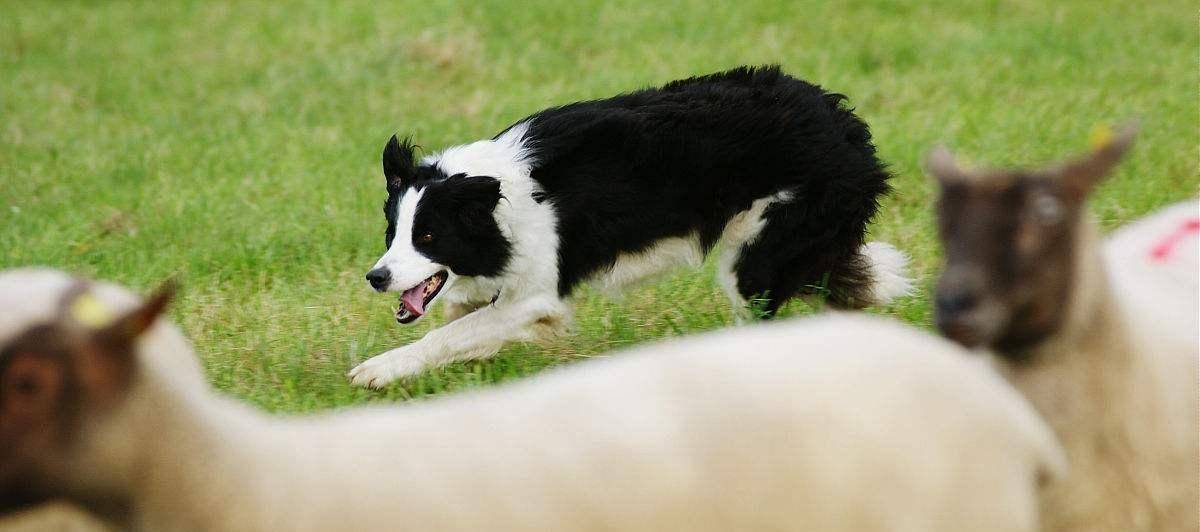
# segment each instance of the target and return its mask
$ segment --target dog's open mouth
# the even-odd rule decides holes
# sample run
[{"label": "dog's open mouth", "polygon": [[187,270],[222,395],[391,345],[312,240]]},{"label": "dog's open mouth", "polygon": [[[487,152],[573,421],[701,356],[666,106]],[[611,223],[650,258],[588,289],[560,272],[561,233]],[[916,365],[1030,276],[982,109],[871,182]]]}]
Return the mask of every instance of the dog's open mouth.
[{"label": "dog's open mouth", "polygon": [[449,275],[445,270],[431,276],[415,286],[403,292],[401,296],[399,305],[395,312],[396,321],[402,324],[411,323],[425,314],[427,305],[438,295]]}]

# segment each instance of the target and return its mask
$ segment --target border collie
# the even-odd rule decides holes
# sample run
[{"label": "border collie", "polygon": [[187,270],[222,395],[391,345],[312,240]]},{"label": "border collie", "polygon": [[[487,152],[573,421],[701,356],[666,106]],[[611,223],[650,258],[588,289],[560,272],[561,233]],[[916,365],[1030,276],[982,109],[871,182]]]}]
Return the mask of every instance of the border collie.
[{"label": "border collie", "polygon": [[490,140],[456,146],[416,161],[412,143],[392,137],[382,155],[388,196],[383,209],[387,221],[386,252],[365,277],[376,291],[401,293],[396,321],[413,323],[440,300],[448,323],[413,343],[369,359],[348,373],[353,384],[375,387],[447,362],[490,357],[509,341],[526,341],[562,331],[571,321],[570,293],[584,282],[612,292],[679,265],[699,266],[708,252],[720,243],[719,280],[740,318],[752,300],[767,317],[793,296],[821,293],[834,307],[851,308],[884,303],[911,290],[903,271],[908,258],[887,243],[864,243],[865,230],[888,186],[889,173],[876,155],[868,126],[843,105],[844,97],[782,73],[777,66],[739,68],[608,98],[547,109],[515,123]]}]

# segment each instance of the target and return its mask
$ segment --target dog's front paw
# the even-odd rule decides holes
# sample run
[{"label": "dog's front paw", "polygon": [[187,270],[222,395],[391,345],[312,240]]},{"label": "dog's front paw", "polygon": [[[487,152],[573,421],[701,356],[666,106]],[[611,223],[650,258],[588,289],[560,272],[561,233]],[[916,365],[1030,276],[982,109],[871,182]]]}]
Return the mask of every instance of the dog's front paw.
[{"label": "dog's front paw", "polygon": [[403,348],[399,348],[368,359],[351,370],[347,375],[353,385],[378,389],[398,379],[419,374],[427,367],[424,360]]}]

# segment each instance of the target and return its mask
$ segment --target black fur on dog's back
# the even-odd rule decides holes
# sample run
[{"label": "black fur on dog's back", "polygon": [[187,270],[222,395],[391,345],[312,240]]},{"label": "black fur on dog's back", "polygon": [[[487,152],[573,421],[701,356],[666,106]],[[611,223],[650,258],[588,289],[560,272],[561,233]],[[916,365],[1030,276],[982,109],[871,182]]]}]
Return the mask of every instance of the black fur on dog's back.
[{"label": "black fur on dog's back", "polygon": [[889,173],[877,158],[868,127],[844,105],[845,97],[782,73],[778,66],[748,67],[683,80],[606,99],[581,102],[541,111],[522,121],[529,124],[524,140],[534,159],[531,176],[545,192],[538,200],[552,202],[559,220],[559,292],[565,295],[590,275],[613,264],[619,254],[644,250],[661,238],[697,235],[705,252],[716,243],[731,216],[748,209],[754,201],[786,190],[793,199],[772,205],[763,216],[768,223],[758,239],[745,246],[737,264],[738,290],[748,297],[770,293],[769,311],[791,296],[819,285],[829,290],[832,302],[854,307],[866,303],[871,278],[860,252],[866,225],[878,209],[878,198],[889,190]]}]

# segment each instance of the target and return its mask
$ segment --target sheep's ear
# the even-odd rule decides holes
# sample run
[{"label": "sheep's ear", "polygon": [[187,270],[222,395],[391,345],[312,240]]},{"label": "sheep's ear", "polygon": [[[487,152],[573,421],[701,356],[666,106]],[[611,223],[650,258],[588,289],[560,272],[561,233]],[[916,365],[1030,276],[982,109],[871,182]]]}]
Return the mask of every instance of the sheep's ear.
[{"label": "sheep's ear", "polygon": [[394,134],[385,146],[382,155],[382,162],[387,188],[393,190],[400,188],[403,183],[408,181],[414,176],[415,170],[413,145],[409,137],[402,141]]},{"label": "sheep's ear", "polygon": [[926,171],[940,183],[942,184],[965,181],[967,174],[963,169],[959,167],[953,155],[948,148],[943,145],[936,145],[926,156],[924,164]]},{"label": "sheep's ear", "polygon": [[138,306],[113,318],[108,324],[90,331],[85,338],[83,347],[74,360],[76,373],[91,402],[98,404],[111,404],[124,395],[130,384],[136,367],[137,342],[158,320],[165,310],[175,291],[174,283],[167,282]]},{"label": "sheep's ear", "polygon": [[161,286],[138,307],[119,316],[110,324],[100,329],[95,333],[97,337],[115,347],[121,347],[132,346],[157,320],[162,314],[173,297],[176,289],[174,281],[167,281]]},{"label": "sheep's ear", "polygon": [[1067,193],[1076,200],[1082,200],[1102,181],[1123,158],[1132,144],[1138,128],[1136,124],[1131,122],[1124,125],[1115,132],[1107,128],[1098,129],[1093,136],[1093,152],[1076,160],[1067,163],[1052,172],[1058,175]]}]

